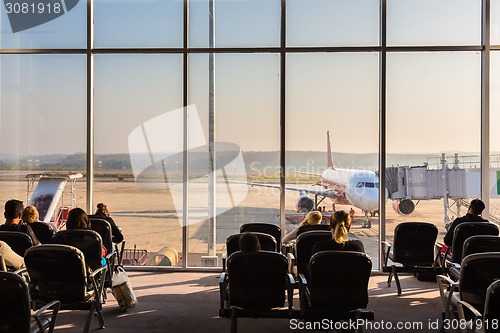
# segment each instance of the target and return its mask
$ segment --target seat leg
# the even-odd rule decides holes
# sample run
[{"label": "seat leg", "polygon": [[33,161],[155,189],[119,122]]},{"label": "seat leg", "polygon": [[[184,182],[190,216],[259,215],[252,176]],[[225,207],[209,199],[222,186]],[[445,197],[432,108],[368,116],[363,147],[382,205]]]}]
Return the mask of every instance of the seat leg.
[{"label": "seat leg", "polygon": [[89,331],[90,326],[93,319],[94,314],[96,311],[96,301],[92,302],[91,306],[89,310],[85,324],[83,333],[88,333]]},{"label": "seat leg", "polygon": [[237,333],[237,308],[235,307],[231,307],[231,322],[230,333]]},{"label": "seat leg", "polygon": [[398,276],[396,266],[392,266],[392,274],[394,275],[394,279],[396,283],[397,287],[397,293],[400,297],[402,292],[400,282]]},{"label": "seat leg", "polygon": [[389,273],[389,274],[387,282],[387,286],[390,287],[391,285],[393,275],[392,271],[390,272]]}]

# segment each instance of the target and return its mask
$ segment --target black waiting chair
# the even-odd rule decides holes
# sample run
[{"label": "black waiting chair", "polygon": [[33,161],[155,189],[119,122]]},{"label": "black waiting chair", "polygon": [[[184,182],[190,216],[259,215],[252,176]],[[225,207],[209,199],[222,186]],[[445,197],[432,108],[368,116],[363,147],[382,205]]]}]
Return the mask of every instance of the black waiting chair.
[{"label": "black waiting chair", "polygon": [[[77,248],[84,254],[86,263],[92,270],[96,270],[102,267],[102,250],[103,244],[101,236],[96,232],[92,230],[74,229],[69,230],[62,230],[55,234],[52,239],[52,244],[59,244],[72,246]],[[114,268],[114,253],[108,253],[105,258],[107,268],[104,283],[104,288],[111,288],[111,281]],[[106,293],[102,296],[106,299]]]},{"label": "black waiting chair", "polygon": [[486,235],[499,236],[499,229],[495,224],[487,222],[465,222],[458,225],[455,229],[453,235],[453,239],[452,246],[447,248],[444,257],[444,261],[443,265],[446,265],[446,261],[454,263],[460,264],[464,256],[462,254],[464,242],[470,237],[477,235]]},{"label": "black waiting chair", "polygon": [[399,272],[406,273],[433,275],[433,279],[438,274],[443,272],[443,268],[436,265],[438,259],[434,255],[434,248],[438,232],[437,228],[434,224],[426,222],[403,222],[396,226],[394,232],[394,240],[392,246],[387,242],[382,242],[383,256],[383,272],[389,272],[387,284],[390,287],[393,276],[397,286],[398,297],[402,293],[401,286],[398,275]]},{"label": "black waiting chair", "polygon": [[[467,238],[463,244],[462,259],[471,254],[489,252],[500,252],[500,237],[491,235],[478,235]],[[454,263],[450,263],[448,267],[448,274],[453,280],[458,281],[460,275],[460,271],[461,265]]]},{"label": "black waiting chair", "polygon": [[324,230],[317,230],[315,231],[308,231],[303,233],[297,237],[294,248],[293,252],[288,253],[289,272],[295,277],[297,277],[301,274],[305,274],[311,257],[312,250],[316,242],[321,241],[326,241],[332,239],[332,235],[330,231]]},{"label": "black waiting chair", "polygon": [[47,332],[52,333],[54,329],[55,323],[59,309],[60,301],[53,301],[48,303],[37,311],[33,316],[31,315],[30,298],[27,283],[22,277],[17,274],[9,272],[0,272],[0,293],[2,300],[0,303],[0,332],[19,333],[40,333]]},{"label": "black waiting chair", "polygon": [[117,244],[114,243],[113,240],[112,228],[110,224],[107,220],[92,215],[88,217],[91,224],[91,229],[99,233],[103,240],[103,244],[107,250],[108,254],[114,253],[114,261],[113,265],[122,265],[123,255],[125,244],[124,240]]},{"label": "black waiting chair", "polygon": [[366,309],[369,301],[368,292],[368,284],[372,267],[372,261],[365,253],[349,251],[323,251],[313,255],[310,260],[308,274],[299,274],[299,289],[301,318],[308,321],[322,320],[326,318],[336,321],[347,320],[374,320],[373,312]]},{"label": "black waiting chair", "polygon": [[491,333],[498,332],[500,320],[500,280],[497,280],[488,287],[486,291],[486,296],[484,308],[484,312],[482,313],[465,301],[458,301],[458,307],[459,323],[470,323],[470,327],[464,326],[468,328],[466,332]]},{"label": "black waiting chair", "polygon": [[219,281],[220,293],[220,302],[219,317],[231,317],[231,332],[237,332],[237,317],[243,317],[257,318],[262,317],[290,318],[294,317],[293,306],[293,291],[294,279],[287,271],[287,259],[282,253],[263,251],[242,252],[238,251],[229,256],[227,264],[227,272],[221,274]]},{"label": "black waiting chair", "polygon": [[[239,239],[242,233],[229,236],[226,240],[226,253],[222,256],[223,266],[223,271],[226,271],[226,266],[227,258],[235,252],[240,251],[239,243]],[[268,234],[264,233],[256,232],[251,232],[259,238],[260,247],[261,245],[261,250],[274,252],[278,252],[277,243],[274,237]]]},{"label": "black waiting chair", "polygon": [[460,278],[458,282],[454,281],[447,276],[441,275],[437,276],[438,287],[443,306],[443,319],[455,320],[459,301],[466,302],[482,313],[484,311],[487,289],[492,283],[500,278],[500,252],[487,252],[485,253],[471,254],[464,258],[461,264]]},{"label": "black waiting chair", "polygon": [[5,242],[11,247],[14,252],[23,257],[27,249],[33,246],[33,242],[30,236],[24,232],[16,231],[0,231],[0,240]]},{"label": "black waiting chair", "polygon": [[331,229],[330,225],[328,224],[318,224],[316,225],[304,225],[299,227],[297,231],[297,237],[303,233],[305,232],[312,231],[323,230],[330,231]]},{"label": "black waiting chair", "polygon": [[268,234],[274,237],[277,243],[277,247],[278,251],[281,251],[281,229],[278,225],[267,223],[247,223],[240,226],[240,233],[247,232],[258,232]]},{"label": "black waiting chair", "polygon": [[27,271],[30,278],[30,293],[33,309],[35,310],[55,300],[60,300],[61,309],[82,310],[89,310],[84,327],[84,333],[88,333],[94,314],[98,319],[100,328],[104,328],[104,321],[102,310],[104,284],[102,282],[106,272],[106,267],[101,267],[93,271],[86,263],[84,254],[78,248],[66,245],[56,244],[44,244],[28,249],[24,258]]},{"label": "black waiting chair", "polygon": [[55,233],[55,231],[52,226],[46,223],[42,222],[33,222],[29,224],[29,225],[35,234],[36,238],[43,244],[47,244],[51,242],[52,237]]}]

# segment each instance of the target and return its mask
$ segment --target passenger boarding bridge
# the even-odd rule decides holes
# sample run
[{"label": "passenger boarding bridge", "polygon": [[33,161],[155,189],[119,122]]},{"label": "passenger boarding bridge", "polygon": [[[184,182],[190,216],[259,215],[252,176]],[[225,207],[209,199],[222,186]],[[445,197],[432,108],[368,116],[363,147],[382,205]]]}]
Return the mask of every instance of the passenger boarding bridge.
[{"label": "passenger boarding bridge", "polygon": [[[480,169],[477,163],[472,160],[472,156],[466,156],[467,162],[460,162],[458,154],[454,154],[454,160],[451,166],[447,163],[445,154],[442,154],[440,164],[434,169],[428,162],[421,166],[405,166],[387,167],[386,172],[386,181],[389,197],[398,207],[398,211],[405,216],[412,213],[415,207],[414,201],[425,200],[443,199],[444,207],[444,222],[446,226],[451,221],[447,212],[455,205],[457,216],[462,216],[461,207],[468,208],[470,203],[470,198],[480,197],[481,193]],[[490,198],[500,198],[500,164],[498,160],[495,167],[490,167]],[[490,206],[488,219],[493,222],[500,223],[500,210]]]}]

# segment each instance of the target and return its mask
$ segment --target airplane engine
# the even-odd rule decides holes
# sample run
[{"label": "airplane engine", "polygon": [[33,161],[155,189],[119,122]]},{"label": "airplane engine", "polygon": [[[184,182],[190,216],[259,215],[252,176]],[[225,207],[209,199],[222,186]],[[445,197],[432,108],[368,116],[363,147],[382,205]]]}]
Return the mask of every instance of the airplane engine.
[{"label": "airplane engine", "polygon": [[409,215],[414,211],[415,207],[415,205],[413,201],[408,199],[404,199],[400,200],[394,200],[392,203],[393,208],[395,212],[401,215]]},{"label": "airplane engine", "polygon": [[312,199],[306,195],[300,195],[296,201],[296,207],[298,212],[302,212],[306,213],[312,211],[314,207],[314,203],[313,199]]}]

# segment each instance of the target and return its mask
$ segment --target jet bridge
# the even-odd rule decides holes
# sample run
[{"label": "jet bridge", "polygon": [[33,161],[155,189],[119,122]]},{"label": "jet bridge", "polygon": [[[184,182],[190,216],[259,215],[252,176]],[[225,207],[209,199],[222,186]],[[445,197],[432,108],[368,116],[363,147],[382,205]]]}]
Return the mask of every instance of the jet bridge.
[{"label": "jet bridge", "polygon": [[[460,168],[459,163],[458,154],[455,154],[455,158],[451,167],[448,166],[445,155],[442,154],[440,168],[433,169],[426,163],[420,166],[406,166],[388,167],[386,170],[386,184],[389,194],[389,198],[393,200],[393,205],[395,210],[403,215],[407,215],[412,213],[415,207],[414,201],[425,200],[444,199],[445,224],[449,222],[448,211],[455,204],[457,208],[457,216],[461,216],[460,211],[461,206],[469,207],[466,199],[480,197],[481,193],[480,186],[480,168]],[[495,198],[500,198],[500,168],[490,168],[490,197]],[[500,221],[500,210],[493,208],[490,211],[490,220]],[[450,205],[450,201],[454,202]]]}]

